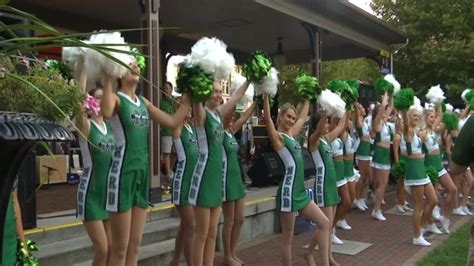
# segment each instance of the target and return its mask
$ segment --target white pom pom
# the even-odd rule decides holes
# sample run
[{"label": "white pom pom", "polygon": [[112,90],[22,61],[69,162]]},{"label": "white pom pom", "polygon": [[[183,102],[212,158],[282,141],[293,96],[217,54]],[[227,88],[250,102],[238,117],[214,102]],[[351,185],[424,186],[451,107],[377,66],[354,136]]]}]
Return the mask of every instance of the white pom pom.
[{"label": "white pom pom", "polygon": [[213,75],[216,80],[227,79],[231,72],[235,66],[235,60],[232,54],[231,54],[226,51],[227,45],[223,42],[215,37],[211,38],[204,37],[195,43],[191,49],[191,53],[189,57],[185,62],[189,65],[199,65],[205,72]]},{"label": "white pom pom", "polygon": [[399,82],[396,80],[394,75],[392,74],[388,74],[383,78],[387,81],[391,83],[394,87],[394,95],[399,91],[400,91],[401,86]]},{"label": "white pom pom", "polygon": [[436,105],[441,103],[445,98],[444,93],[439,84],[431,87],[426,95],[426,98],[432,103]]},{"label": "white pom pom", "polygon": [[416,96],[414,96],[414,104],[408,109],[412,110],[410,109],[415,109],[420,112],[424,111],[423,110],[423,107],[422,107],[420,99]]},{"label": "white pom pom", "polygon": [[62,50],[62,59],[65,63],[70,69],[75,70],[82,59],[82,58],[85,54],[87,48],[81,47],[63,47]]},{"label": "white pom pom", "polygon": [[258,84],[255,85],[255,89],[258,93],[262,94],[266,94],[272,96],[272,97],[276,95],[278,88],[279,81],[278,76],[279,72],[274,68],[272,67],[270,70],[269,74],[265,77],[263,79],[262,83]]},{"label": "white pom pom", "polygon": [[[94,77],[100,77],[102,71],[116,78],[120,78],[126,74],[128,70],[127,68],[110,59],[98,52],[92,49],[87,49],[85,57],[85,66],[88,72]],[[130,48],[126,44],[123,38],[119,32],[114,32],[112,33],[101,33],[92,35],[89,40],[89,44],[115,44],[112,46],[105,46],[108,48],[116,50],[120,50],[126,52],[130,52]],[[103,51],[109,53],[113,57],[122,62],[123,64],[128,65],[132,62],[133,58],[130,54],[118,52],[111,52]],[[97,70],[99,73],[94,74]]]},{"label": "white pom pom", "polygon": [[432,103],[425,102],[424,107],[424,109],[429,110],[434,110],[434,104]]},{"label": "white pom pom", "polygon": [[466,99],[467,92],[468,93],[472,90],[470,89],[466,89],[462,92],[461,97],[464,101],[468,101]]},{"label": "white pom pom", "polygon": [[[232,78],[231,85],[229,91],[230,95],[233,95],[240,87],[246,80],[246,78],[239,74],[236,74],[233,79]],[[240,102],[240,103],[245,105],[248,103],[253,101],[254,93],[255,93],[253,84],[250,84]]]},{"label": "white pom pom", "polygon": [[454,109],[452,105],[448,103],[446,105],[446,112],[448,113],[452,113]]},{"label": "white pom pom", "polygon": [[341,118],[344,115],[345,111],[346,103],[342,100],[340,96],[334,93],[327,89],[322,91],[320,96],[318,97],[317,101],[321,108],[325,110],[329,115],[334,116]]}]

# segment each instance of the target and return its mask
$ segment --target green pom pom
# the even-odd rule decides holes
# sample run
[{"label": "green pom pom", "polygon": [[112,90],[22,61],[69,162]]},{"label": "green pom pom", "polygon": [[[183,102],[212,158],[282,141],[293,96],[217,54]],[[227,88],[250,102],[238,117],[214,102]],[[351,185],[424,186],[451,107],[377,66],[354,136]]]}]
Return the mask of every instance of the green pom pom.
[{"label": "green pom pom", "polygon": [[394,97],[394,106],[399,110],[408,110],[410,107],[414,102],[414,93],[413,89],[409,88],[404,88],[399,91]]},{"label": "green pom pom", "polygon": [[401,161],[398,163],[396,163],[392,165],[391,171],[391,175],[394,177],[398,178],[405,177],[406,173],[406,161]]},{"label": "green pom pom", "polygon": [[304,75],[300,75],[295,79],[294,84],[297,90],[298,95],[302,97],[304,99],[310,101],[315,101],[318,96],[321,92],[321,88],[319,85],[317,78],[303,74]]},{"label": "green pom pom", "polygon": [[474,99],[473,97],[470,101],[469,105],[470,111],[473,111],[474,109]]},{"label": "green pom pom", "polygon": [[199,66],[187,67],[185,65],[181,65],[178,73],[177,84],[179,93],[189,93],[194,102],[204,102],[208,100],[212,95],[214,90],[213,83],[214,80],[212,74],[205,73]]},{"label": "green pom pom", "polygon": [[[264,99],[262,94],[258,94],[260,95],[255,95],[254,97],[254,101],[256,101],[258,106],[260,110],[263,110],[263,101]],[[268,97],[269,101],[269,104],[270,108],[274,105],[275,101],[274,101],[273,97],[268,96],[270,97]]]},{"label": "green pom pom", "polygon": [[46,60],[46,64],[50,73],[54,75],[55,74],[60,74],[64,80],[71,80],[73,77],[71,70],[61,61],[53,60]]},{"label": "green pom pom", "polygon": [[442,101],[441,104],[442,112],[445,113],[446,111],[446,105],[444,101]]},{"label": "green pom pom", "polygon": [[242,66],[242,74],[251,82],[256,84],[260,84],[264,78],[269,74],[271,67],[272,63],[268,56],[262,51],[254,51],[248,61]]},{"label": "green pom pom", "polygon": [[458,118],[455,114],[451,113],[443,113],[442,121],[448,131],[450,131],[458,129]]},{"label": "green pom pom", "polygon": [[142,72],[146,67],[146,62],[145,58],[140,52],[137,48],[136,49],[135,47],[131,49],[132,54],[135,58],[140,69]]},{"label": "green pom pom", "polygon": [[426,174],[430,179],[433,184],[435,184],[439,182],[439,179],[438,172],[434,166],[430,166],[426,167]]},{"label": "green pom pom", "polygon": [[466,94],[465,98],[467,102],[471,102],[472,99],[474,99],[474,89],[472,89]]},{"label": "green pom pom", "polygon": [[375,83],[375,88],[376,94],[379,98],[380,97],[387,92],[389,93],[387,94],[393,94],[394,90],[394,88],[393,84],[382,78],[378,78]]},{"label": "green pom pom", "polygon": [[350,85],[347,81],[341,80],[335,79],[337,80],[332,80],[327,84],[327,88],[334,93],[339,94],[344,102],[346,103],[346,108],[348,109],[352,109],[353,105],[353,103],[357,101],[359,96],[358,91],[358,85],[359,87],[358,81],[354,80],[350,82],[351,83]]}]

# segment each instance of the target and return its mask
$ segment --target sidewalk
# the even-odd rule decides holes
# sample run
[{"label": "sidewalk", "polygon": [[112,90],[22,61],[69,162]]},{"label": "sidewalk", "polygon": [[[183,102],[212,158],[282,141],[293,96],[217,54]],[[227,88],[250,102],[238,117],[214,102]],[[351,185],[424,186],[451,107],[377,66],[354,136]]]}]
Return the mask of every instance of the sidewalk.
[{"label": "sidewalk", "polygon": [[[345,265],[403,265],[401,264],[413,265],[420,258],[427,254],[444,240],[448,235],[435,236],[433,235],[426,237],[433,244],[432,247],[424,248],[412,245],[411,241],[413,236],[412,229],[412,221],[411,216],[383,213],[387,220],[383,222],[374,220],[370,215],[370,210],[363,212],[358,210],[352,209],[346,218],[348,222],[352,227],[352,231],[337,230],[338,237],[344,240],[349,240],[368,243],[373,245],[354,256],[333,253],[338,264]],[[280,238],[278,234],[254,241],[242,245],[238,251],[238,255],[245,263],[245,265],[256,265],[260,266],[267,265],[281,265]],[[296,236],[294,236],[293,242],[293,265],[306,265],[303,256],[304,250],[302,247],[308,243],[312,232],[306,232]],[[472,216],[466,216],[463,218],[459,216],[451,216],[451,232],[470,220]],[[386,195],[385,200],[388,203],[382,207],[384,211],[391,209],[395,204],[395,192],[393,191]],[[216,256],[215,265],[222,265],[223,260],[221,252]],[[317,253],[315,255],[316,261],[318,258]]]}]

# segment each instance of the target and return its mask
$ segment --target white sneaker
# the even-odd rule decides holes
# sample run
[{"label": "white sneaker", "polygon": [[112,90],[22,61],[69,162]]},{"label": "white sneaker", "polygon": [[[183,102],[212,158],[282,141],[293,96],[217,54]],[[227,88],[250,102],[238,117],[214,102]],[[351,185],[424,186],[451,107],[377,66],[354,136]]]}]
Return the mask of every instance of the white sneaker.
[{"label": "white sneaker", "polygon": [[406,206],[410,204],[409,202],[405,201],[404,205]]},{"label": "white sneaker", "polygon": [[413,209],[407,206],[407,204],[405,204],[405,205],[401,207],[407,212],[413,212]]},{"label": "white sneaker", "polygon": [[441,214],[440,215],[440,210],[439,206],[436,205],[433,209],[432,214],[432,215],[435,220],[439,221]]},{"label": "white sneaker", "polygon": [[332,237],[332,244],[339,245],[343,245],[344,243],[343,241],[336,236],[335,232],[333,232]]},{"label": "white sneaker", "polygon": [[463,206],[465,207],[462,207],[462,211],[465,213],[467,214],[465,215],[473,215],[473,214],[469,209],[467,206]]},{"label": "white sneaker", "polygon": [[365,209],[368,210],[369,209],[367,205],[366,199],[361,199],[362,202]]},{"label": "white sneaker", "polygon": [[458,207],[458,208],[453,209],[453,214],[456,215],[460,216],[464,216],[468,215],[462,210],[462,207]]},{"label": "white sneaker", "polygon": [[397,204],[395,207],[396,211],[399,213],[404,213],[406,212],[402,205]]},{"label": "white sneaker", "polygon": [[349,225],[348,225],[346,220],[344,218],[343,220],[339,220],[336,224],[336,228],[337,227],[344,230],[350,230],[353,228]]},{"label": "white sneaker", "polygon": [[435,225],[437,224],[432,223],[434,224],[432,224],[427,227],[427,231],[435,234],[439,235],[443,234],[441,230],[439,230],[439,228]]},{"label": "white sneaker", "polygon": [[381,204],[384,205],[386,204],[385,200],[383,199],[382,198]]},{"label": "white sneaker", "polygon": [[386,219],[383,215],[381,211],[382,210],[380,210],[376,212],[373,210],[371,214],[374,219],[381,221],[385,221]]},{"label": "white sneaker", "polygon": [[364,211],[366,210],[364,204],[363,199],[358,199],[357,201],[357,198],[354,202],[355,206],[360,210]]},{"label": "white sneaker", "polygon": [[445,233],[450,234],[449,227],[451,223],[451,221],[443,216],[440,216],[440,221],[442,225],[443,231],[444,229]]},{"label": "white sneaker", "polygon": [[413,238],[413,245],[415,245],[427,247],[431,246],[431,243],[425,240],[422,234],[419,234],[421,235],[417,238]]}]

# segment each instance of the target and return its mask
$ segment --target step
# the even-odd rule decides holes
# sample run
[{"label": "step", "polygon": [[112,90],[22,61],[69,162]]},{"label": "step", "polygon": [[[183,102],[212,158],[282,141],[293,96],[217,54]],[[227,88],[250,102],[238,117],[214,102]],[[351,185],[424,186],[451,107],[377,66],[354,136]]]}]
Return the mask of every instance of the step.
[{"label": "step", "polygon": [[[36,256],[42,265],[71,265],[74,263],[78,263],[92,259],[93,251],[91,242],[86,233],[81,236],[39,245],[39,251]],[[142,241],[142,247],[148,246],[156,243],[165,242],[176,237],[177,232],[179,225],[179,218],[168,218],[160,220],[145,223],[145,226]]]},{"label": "step", "polygon": [[[175,238],[143,246],[139,249],[138,265],[144,266],[168,265],[172,258],[174,252]],[[88,266],[92,265],[92,260],[87,260],[89,261],[85,261],[77,263],[71,265],[78,266]]]},{"label": "step", "polygon": [[[32,229],[25,232],[27,238],[34,240],[40,246],[46,244],[70,239],[87,235],[86,231],[81,221],[77,220],[75,216],[61,217],[55,217],[51,216],[39,218],[38,228]],[[159,204],[148,212],[146,222],[148,223],[162,220],[174,217],[176,216],[174,206],[169,203]],[[64,219],[68,219],[66,223],[56,222]]]}]

